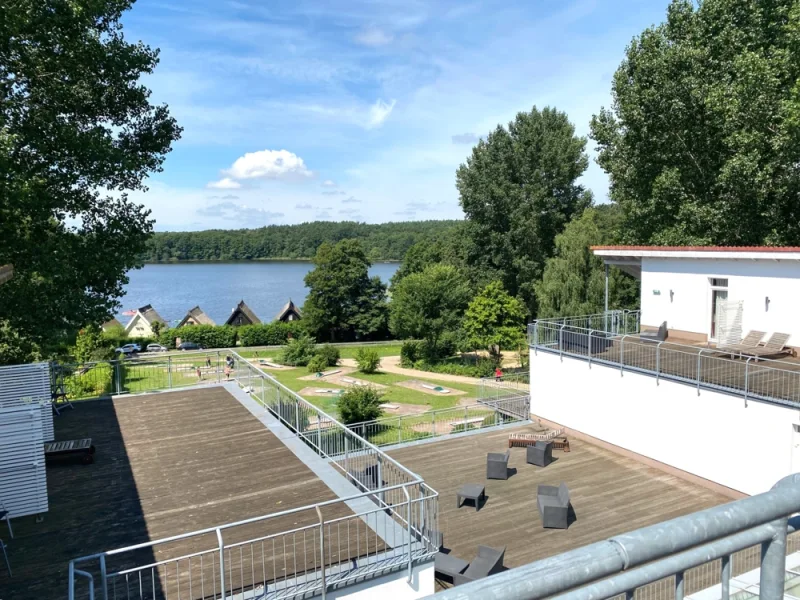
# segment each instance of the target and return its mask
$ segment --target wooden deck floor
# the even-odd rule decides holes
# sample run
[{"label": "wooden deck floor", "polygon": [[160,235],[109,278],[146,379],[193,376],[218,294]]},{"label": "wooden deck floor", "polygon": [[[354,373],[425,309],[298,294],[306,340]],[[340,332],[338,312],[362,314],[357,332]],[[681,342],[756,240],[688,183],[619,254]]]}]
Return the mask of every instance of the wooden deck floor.
[{"label": "wooden deck floor", "polygon": [[[543,469],[526,463],[524,448],[512,448],[509,466],[517,471],[507,481],[486,479],[486,452],[505,452],[509,430],[504,430],[404,448],[389,452],[391,456],[424,478],[427,483],[439,492],[440,529],[444,532],[444,545],[456,556],[470,562],[480,544],[498,548],[506,546],[505,566],[514,567],[602,540],[621,533],[730,501],[728,498],[631,459],[579,440],[570,440],[571,452],[554,451],[555,461]],[[537,484],[557,484],[562,482],[568,485],[576,518],[567,530],[543,529],[536,505]],[[463,483],[481,483],[486,485],[487,501],[478,513],[471,505],[456,508],[456,491]],[[526,432],[525,427],[513,431]]]},{"label": "wooden deck floor", "polygon": [[[78,404],[55,418],[56,440],[92,437],[97,450],[94,465],[86,466],[73,462],[47,466],[50,510],[40,524],[32,516],[13,520],[15,538],[10,540],[0,531],[7,544],[13,571],[11,580],[0,563],[0,599],[65,599],[67,592],[67,570],[69,559],[336,498],[333,492],[222,387]],[[227,531],[226,542],[244,540],[317,522],[313,510]],[[173,544],[154,554],[141,553],[135,558],[139,565],[216,546],[215,536]],[[326,519],[352,514],[344,504],[326,507]]]}]

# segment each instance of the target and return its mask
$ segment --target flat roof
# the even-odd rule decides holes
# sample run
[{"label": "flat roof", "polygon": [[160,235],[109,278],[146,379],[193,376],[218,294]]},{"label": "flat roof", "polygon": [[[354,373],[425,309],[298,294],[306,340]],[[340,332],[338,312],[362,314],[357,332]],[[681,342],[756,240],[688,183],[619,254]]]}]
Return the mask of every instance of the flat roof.
[{"label": "flat roof", "polygon": [[[75,403],[75,410],[64,410],[54,421],[57,440],[91,437],[96,448],[95,463],[85,466],[73,460],[48,465],[47,472],[50,510],[38,524],[32,516],[12,520],[15,536],[12,540],[1,534],[7,545],[14,576],[9,580],[0,564],[0,598],[54,600],[66,597],[68,562],[75,558],[337,498],[336,494],[236,399],[221,386],[156,394]],[[226,531],[226,544],[318,523],[314,510],[300,512]],[[180,541],[154,550],[137,551],[137,566],[216,547],[215,536]],[[325,506],[326,520],[354,514],[343,502]]]},{"label": "flat roof", "polygon": [[638,260],[642,258],[671,258],[704,259],[764,260],[800,260],[800,247],[777,247],[755,246],[746,247],[728,246],[650,246],[603,245],[589,247],[596,256],[609,259]]},{"label": "flat roof", "polygon": [[[619,534],[731,501],[728,497],[636,460],[586,442],[570,438],[571,452],[553,451],[554,462],[543,469],[526,463],[526,448],[512,448],[509,465],[513,473],[508,480],[486,480],[486,453],[506,451],[509,433],[534,432],[533,426],[522,426],[417,445],[390,451],[389,455],[417,473],[440,494],[439,511],[439,526],[444,535],[444,545],[453,555],[470,562],[474,558],[479,544],[498,548],[506,546],[504,566],[511,568],[600,541]],[[559,485],[563,481],[569,487],[575,519],[567,530],[543,529],[536,505],[536,491],[539,484]],[[471,505],[456,508],[456,491],[464,483],[480,483],[486,486],[486,503],[477,513]]]}]

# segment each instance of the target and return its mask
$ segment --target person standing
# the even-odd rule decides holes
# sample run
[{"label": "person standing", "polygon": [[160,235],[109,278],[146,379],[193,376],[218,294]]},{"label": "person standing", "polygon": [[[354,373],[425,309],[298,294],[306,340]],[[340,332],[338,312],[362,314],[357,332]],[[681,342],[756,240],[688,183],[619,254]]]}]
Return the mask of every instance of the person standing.
[{"label": "person standing", "polygon": [[503,374],[501,369],[498,365],[495,370],[495,381],[498,382],[502,380]]}]

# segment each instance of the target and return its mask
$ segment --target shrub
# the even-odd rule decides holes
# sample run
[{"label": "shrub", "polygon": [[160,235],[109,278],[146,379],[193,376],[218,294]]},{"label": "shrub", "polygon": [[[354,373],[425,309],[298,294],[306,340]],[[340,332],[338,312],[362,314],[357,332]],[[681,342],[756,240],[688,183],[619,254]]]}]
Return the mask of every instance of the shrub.
[{"label": "shrub", "polygon": [[309,372],[317,373],[325,370],[329,366],[324,356],[317,354],[308,362],[308,368]]},{"label": "shrub", "polygon": [[380,357],[377,351],[374,349],[366,347],[361,347],[356,354],[356,361],[358,365],[359,371],[367,374],[371,374],[376,372],[380,366]]},{"label": "shrub", "polygon": [[238,337],[239,341],[242,346],[260,346],[281,345],[286,344],[289,339],[300,336],[304,330],[303,330],[301,321],[294,321],[288,322],[274,321],[276,322],[262,324],[245,326],[238,328]]},{"label": "shrub", "polygon": [[157,342],[162,345],[170,349],[175,349],[175,342],[176,336],[175,332],[182,330],[170,329],[163,331],[159,334]]},{"label": "shrub", "polygon": [[69,399],[93,398],[110,394],[113,388],[113,368],[110,364],[102,363],[91,367],[77,370],[71,375],[64,378],[65,390]]},{"label": "shrub", "polygon": [[372,386],[353,386],[345,391],[339,398],[337,404],[338,411],[341,419],[345,424],[350,424],[377,419],[381,414],[380,404],[382,395],[377,389]]},{"label": "shrub", "polygon": [[298,337],[291,339],[283,349],[279,359],[280,363],[293,366],[307,366],[315,354],[315,341],[309,334],[303,334]]},{"label": "shrub", "polygon": [[441,363],[431,363],[424,360],[420,360],[414,364],[414,368],[421,370],[445,374],[458,375],[477,378],[493,376],[496,362],[487,358],[480,358],[472,364],[464,364],[447,362]]},{"label": "shrub", "polygon": [[423,354],[423,342],[415,340],[410,340],[403,342],[400,354],[400,363],[403,368],[412,368],[416,362],[422,358]]},{"label": "shrub", "polygon": [[338,348],[329,344],[318,346],[315,352],[316,357],[321,357],[325,362],[325,366],[330,367],[336,366],[338,364],[340,357],[340,352]]},{"label": "shrub", "polygon": [[187,341],[196,343],[206,349],[215,348],[230,348],[236,346],[237,336],[237,328],[225,325],[220,326],[208,325],[191,325],[171,330],[171,336],[180,338],[182,342]]}]

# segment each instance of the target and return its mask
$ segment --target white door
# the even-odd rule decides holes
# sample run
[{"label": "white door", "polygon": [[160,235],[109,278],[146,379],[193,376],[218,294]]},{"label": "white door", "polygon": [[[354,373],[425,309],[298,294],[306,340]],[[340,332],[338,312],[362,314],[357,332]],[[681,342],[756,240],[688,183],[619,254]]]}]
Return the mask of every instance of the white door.
[{"label": "white door", "polygon": [[792,473],[800,472],[800,425],[794,424],[793,427],[791,467]]},{"label": "white door", "polygon": [[719,336],[720,326],[721,303],[728,299],[728,280],[719,278],[710,278],[711,292],[711,317],[709,337],[710,341],[717,341]]}]

